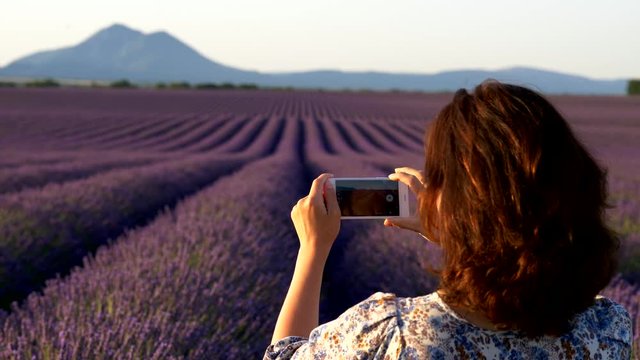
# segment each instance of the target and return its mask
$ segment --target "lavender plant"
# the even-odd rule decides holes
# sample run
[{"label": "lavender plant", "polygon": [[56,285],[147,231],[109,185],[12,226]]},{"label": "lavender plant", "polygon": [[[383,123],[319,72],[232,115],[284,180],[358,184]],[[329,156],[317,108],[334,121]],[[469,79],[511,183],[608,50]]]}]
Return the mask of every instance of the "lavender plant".
[{"label": "lavender plant", "polygon": [[99,158],[85,158],[74,161],[60,163],[41,165],[26,165],[10,169],[0,169],[0,194],[20,191],[29,188],[42,186],[51,183],[60,183],[72,180],[88,177],[99,173],[116,169],[121,169],[150,164],[160,159],[157,157],[146,155],[142,155],[134,156],[130,155],[127,157],[113,156],[115,157],[106,156]]},{"label": "lavender plant", "polygon": [[35,289],[54,273],[67,271],[72,265],[77,264],[83,256],[110,238],[116,236],[126,228],[139,225],[154,215],[158,210],[195,191],[225,174],[231,172],[247,160],[243,157],[227,157],[223,159],[213,156],[203,156],[138,168],[113,171],[107,174],[62,184],[51,184],[42,188],[6,195],[0,199],[0,303],[4,308],[12,301],[20,299]]},{"label": "lavender plant", "polygon": [[[289,218],[289,210],[319,172],[329,171],[341,176],[385,175],[397,166],[422,167],[425,124],[451,99],[451,94],[259,91],[225,90],[208,92],[186,91],[47,89],[0,89],[0,177],[15,190],[57,182],[64,183],[0,196],[0,294],[6,303],[32,293],[26,301],[0,314],[0,358],[106,358],[193,359],[258,357],[266,346],[291,275],[297,244]],[[558,97],[550,98],[565,115],[576,132],[610,174],[610,223],[621,237],[621,274],[602,293],[625,305],[634,318],[636,355],[639,349],[640,214],[640,161],[640,99],[620,97]],[[404,297],[431,292],[437,281],[423,268],[438,263],[439,250],[412,233],[382,227],[380,222],[345,222],[324,276],[321,321],[330,320],[347,307],[376,291],[390,291]],[[119,152],[123,165],[143,158],[164,163],[118,170],[107,165]],[[150,224],[127,232],[91,256],[92,250],[129,228],[143,224],[165,206],[163,213]],[[86,254],[81,267],[63,275]],[[185,196],[189,197],[172,210],[171,205]],[[35,290],[48,279],[41,292]]]},{"label": "lavender plant", "polygon": [[7,359],[36,358],[205,359],[216,358],[257,358],[267,346],[294,264],[298,240],[289,219],[290,209],[307,185],[300,182],[300,164],[285,157],[274,157],[254,163],[179,204],[173,212],[166,212],[147,227],[130,232],[88,259],[67,278],[49,281],[42,295],[33,293],[21,308],[14,305],[12,312],[4,321],[0,338],[0,356]]}]

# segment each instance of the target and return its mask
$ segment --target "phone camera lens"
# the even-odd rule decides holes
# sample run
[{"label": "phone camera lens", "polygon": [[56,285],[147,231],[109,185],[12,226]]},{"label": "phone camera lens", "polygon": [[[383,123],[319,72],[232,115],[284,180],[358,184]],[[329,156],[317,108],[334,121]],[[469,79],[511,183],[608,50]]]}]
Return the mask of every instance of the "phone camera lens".
[{"label": "phone camera lens", "polygon": [[394,198],[395,197],[391,194],[387,194],[389,195],[386,195],[386,201],[389,202],[393,202]]}]

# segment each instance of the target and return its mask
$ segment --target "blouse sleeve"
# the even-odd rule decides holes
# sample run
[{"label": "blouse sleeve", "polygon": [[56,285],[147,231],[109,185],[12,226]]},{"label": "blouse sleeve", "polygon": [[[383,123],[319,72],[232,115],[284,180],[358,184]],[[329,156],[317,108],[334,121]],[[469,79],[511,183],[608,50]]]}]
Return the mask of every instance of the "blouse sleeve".
[{"label": "blouse sleeve", "polygon": [[269,346],[264,355],[264,360],[344,358],[360,358],[389,353],[399,355],[403,342],[398,329],[397,299],[394,294],[378,292],[347,310],[335,320],[323,324],[312,330],[308,339],[294,336],[284,338]]}]

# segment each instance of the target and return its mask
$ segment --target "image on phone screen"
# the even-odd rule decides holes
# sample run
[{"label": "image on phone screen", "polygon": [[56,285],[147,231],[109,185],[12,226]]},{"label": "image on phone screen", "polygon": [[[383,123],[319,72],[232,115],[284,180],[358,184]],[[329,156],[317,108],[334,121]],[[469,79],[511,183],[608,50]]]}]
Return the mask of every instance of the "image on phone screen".
[{"label": "image on phone screen", "polygon": [[355,180],[345,179],[335,179],[335,185],[336,193],[342,216],[398,216],[400,211],[398,183],[394,181],[381,179],[359,179]]}]

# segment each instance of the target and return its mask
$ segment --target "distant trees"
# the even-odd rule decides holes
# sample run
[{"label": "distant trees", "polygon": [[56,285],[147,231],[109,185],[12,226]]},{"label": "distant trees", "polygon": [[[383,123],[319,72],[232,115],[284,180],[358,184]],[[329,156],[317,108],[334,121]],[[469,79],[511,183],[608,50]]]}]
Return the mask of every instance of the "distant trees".
[{"label": "distant trees", "polygon": [[216,83],[199,83],[195,85],[196,90],[197,89],[203,90],[214,89],[219,89],[220,87],[220,85]]},{"label": "distant trees", "polygon": [[129,81],[130,80],[125,79],[121,79],[119,80],[118,80],[111,82],[109,86],[112,88],[134,88],[137,86]]},{"label": "distant trees", "polygon": [[633,79],[628,81],[627,94],[630,95],[640,95],[640,79]]},{"label": "distant trees", "polygon": [[258,89],[258,87],[256,84],[250,83],[242,83],[237,86],[241,89],[247,89],[251,90]]},{"label": "distant trees", "polygon": [[173,82],[169,84],[169,88],[174,89],[189,89],[191,88],[191,84],[189,82],[183,81],[181,82]]},{"label": "distant trees", "polygon": [[250,90],[259,89],[258,85],[251,83],[245,83],[235,84],[228,82],[220,83],[206,82],[204,83],[199,83],[195,85],[196,89],[206,90],[215,89],[241,89]]},{"label": "distant trees", "polygon": [[189,89],[192,87],[190,83],[185,81],[181,81],[179,82],[173,82],[169,83],[161,82],[157,82],[154,87],[157,89]]},{"label": "distant trees", "polygon": [[51,78],[46,78],[44,79],[37,79],[29,81],[24,84],[27,87],[60,87],[60,83],[57,81]]},{"label": "distant trees", "polygon": [[[112,81],[105,80],[99,81],[96,80],[84,82],[78,81],[65,81],[61,82],[52,78],[44,78],[42,79],[32,79],[26,82],[0,81],[0,88],[19,87],[50,87],[75,86],[95,88],[102,88],[106,87],[113,88],[139,88],[174,89],[178,90],[183,89],[213,90],[220,89],[233,89],[252,90],[261,89],[256,83],[238,83],[224,82],[218,83],[212,82],[192,83],[185,81],[146,83],[135,83],[125,78]],[[270,87],[271,90],[291,90],[291,87],[277,88],[279,87]]]}]

